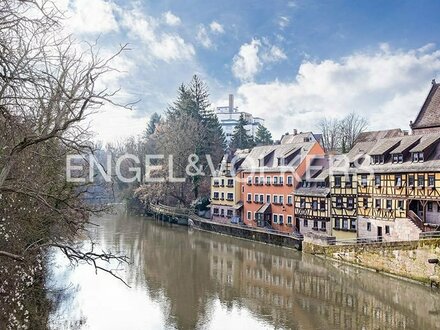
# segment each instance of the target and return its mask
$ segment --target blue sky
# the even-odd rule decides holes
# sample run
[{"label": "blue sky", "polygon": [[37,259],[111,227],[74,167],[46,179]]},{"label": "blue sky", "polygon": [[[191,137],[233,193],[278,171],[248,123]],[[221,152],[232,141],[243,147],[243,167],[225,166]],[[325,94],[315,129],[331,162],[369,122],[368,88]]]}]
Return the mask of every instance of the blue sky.
[{"label": "blue sky", "polygon": [[99,36],[103,54],[110,54],[119,44],[129,43],[131,49],[114,63],[125,72],[110,77],[105,83],[112,87],[122,87],[121,98],[142,99],[135,111],[128,113],[109,108],[94,121],[94,127],[98,133],[97,139],[114,141],[139,132],[153,111],[162,112],[173,99],[179,83],[189,81],[195,72],[209,84],[212,104],[217,105],[227,101],[227,94],[234,93],[240,108],[252,112],[266,120],[266,125],[276,136],[294,129],[316,131],[316,123],[323,117],[341,117],[353,110],[369,118],[371,129],[398,127],[407,129],[409,120],[413,119],[429,89],[432,78],[440,79],[440,19],[440,1],[280,1],[206,1],[197,0],[189,1],[57,0],[67,13],[67,27],[81,40],[94,40]]}]

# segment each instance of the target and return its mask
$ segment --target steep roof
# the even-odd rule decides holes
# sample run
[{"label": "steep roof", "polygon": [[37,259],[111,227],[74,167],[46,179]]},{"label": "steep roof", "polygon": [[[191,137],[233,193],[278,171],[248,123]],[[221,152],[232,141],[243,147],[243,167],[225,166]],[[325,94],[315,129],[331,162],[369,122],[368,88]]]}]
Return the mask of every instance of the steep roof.
[{"label": "steep roof", "polygon": [[[302,133],[294,134],[286,134],[282,136],[280,144],[290,144],[308,142],[313,142],[313,140],[316,140],[316,136],[311,132],[300,132]],[[306,142],[305,138],[306,139],[308,140]]]},{"label": "steep roof", "polygon": [[431,89],[422,106],[417,116],[415,121],[410,125],[412,129],[417,129],[433,127],[440,127],[440,84],[433,80]]},{"label": "steep roof", "polygon": [[372,131],[364,132],[360,133],[357,139],[356,138],[356,143],[362,142],[377,141],[381,139],[387,138],[404,136],[405,134],[406,133],[399,128],[395,129]]}]

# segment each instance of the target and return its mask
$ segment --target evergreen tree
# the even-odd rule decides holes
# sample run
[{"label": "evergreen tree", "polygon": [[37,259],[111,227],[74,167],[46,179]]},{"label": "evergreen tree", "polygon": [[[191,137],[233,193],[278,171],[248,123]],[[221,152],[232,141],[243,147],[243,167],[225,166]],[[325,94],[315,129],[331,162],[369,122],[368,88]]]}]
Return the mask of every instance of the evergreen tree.
[{"label": "evergreen tree", "polygon": [[253,138],[249,135],[245,127],[247,124],[247,122],[241,114],[238,124],[235,126],[234,131],[232,138],[230,147],[233,149],[242,149],[251,148],[255,145],[254,144]]},{"label": "evergreen tree", "polygon": [[268,145],[273,144],[273,141],[271,133],[266,127],[261,124],[259,124],[257,130],[255,138],[255,143],[258,145]]},{"label": "evergreen tree", "polygon": [[145,137],[148,137],[153,134],[156,130],[157,126],[160,122],[161,120],[161,116],[155,112],[151,116],[145,132]]}]

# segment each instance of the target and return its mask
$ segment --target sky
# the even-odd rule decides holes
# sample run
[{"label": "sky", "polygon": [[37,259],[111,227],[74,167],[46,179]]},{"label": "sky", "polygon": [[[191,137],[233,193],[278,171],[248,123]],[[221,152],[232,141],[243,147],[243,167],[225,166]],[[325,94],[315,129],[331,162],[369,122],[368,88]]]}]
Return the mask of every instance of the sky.
[{"label": "sky", "polygon": [[129,49],[117,58],[113,64],[120,71],[107,76],[102,83],[107,87],[120,90],[118,98],[129,101],[140,100],[132,111],[107,106],[98,114],[93,117],[92,128],[96,133],[95,139],[105,142],[116,142],[143,132],[152,113],[162,113],[175,98],[178,86],[191,80],[192,75],[198,75],[208,84],[212,106],[227,105],[228,94],[234,94],[238,108],[263,118],[276,140],[284,133],[294,131],[318,131],[317,123],[323,118],[341,118],[352,111],[368,118],[370,130],[393,128],[408,129],[409,121],[414,120],[430,88],[432,78],[440,79],[440,1],[348,0],[321,1],[315,0],[234,0],[139,1],[119,0],[56,0],[59,7],[65,12],[67,29],[80,41],[98,41],[102,54],[109,55],[115,52],[121,44],[129,44]]}]

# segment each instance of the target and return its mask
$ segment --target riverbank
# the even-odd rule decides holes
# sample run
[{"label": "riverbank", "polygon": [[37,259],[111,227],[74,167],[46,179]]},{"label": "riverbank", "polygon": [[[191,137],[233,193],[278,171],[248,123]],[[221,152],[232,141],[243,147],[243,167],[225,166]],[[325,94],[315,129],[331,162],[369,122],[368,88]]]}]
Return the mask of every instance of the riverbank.
[{"label": "riverbank", "polygon": [[440,267],[438,264],[440,257],[440,238],[432,238],[414,241],[386,242],[368,243],[348,245],[320,245],[306,241],[303,242],[303,252],[329,259],[339,261],[361,267],[411,280],[428,285],[434,285],[438,286],[440,282]]},{"label": "riverbank", "polygon": [[235,237],[264,243],[284,247],[293,248],[299,251],[302,251],[302,238],[298,236],[294,236],[280,233],[267,231],[262,229],[243,226],[230,224],[225,224],[212,221],[196,216],[190,216],[189,224],[195,229],[218,233]]}]

